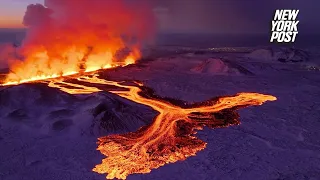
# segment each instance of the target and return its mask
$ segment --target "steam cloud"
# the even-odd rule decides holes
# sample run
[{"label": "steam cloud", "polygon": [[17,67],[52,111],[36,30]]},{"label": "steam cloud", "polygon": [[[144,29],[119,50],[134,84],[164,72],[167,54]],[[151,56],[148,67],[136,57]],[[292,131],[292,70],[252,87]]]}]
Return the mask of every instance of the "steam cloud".
[{"label": "steam cloud", "polygon": [[120,36],[124,35],[131,38],[137,38],[141,41],[151,37],[154,30],[153,21],[153,14],[150,8],[146,7],[147,5],[140,3],[130,4],[122,0],[45,0],[44,5],[39,4],[33,5],[29,5],[23,20],[23,24],[29,28],[27,36],[23,44],[23,51],[29,51],[38,50],[39,46],[46,49],[50,57],[55,56],[66,46],[76,45],[78,48],[90,46],[103,47],[109,46],[111,41],[114,43]]},{"label": "steam cloud", "polygon": [[[87,63],[96,65],[97,57],[104,53],[105,56],[112,57],[119,51],[126,48],[133,52],[141,46],[141,42],[149,40],[153,37],[155,27],[154,14],[147,1],[142,1],[110,0],[45,0],[44,5],[40,4],[32,4],[28,6],[22,23],[28,28],[26,37],[23,41],[21,46],[17,51],[18,56],[14,60],[10,62],[10,69],[13,74],[9,74],[8,78],[14,80],[24,78],[29,78],[42,73],[43,74],[64,73],[64,69],[68,68],[72,71],[77,71],[75,67],[90,48],[90,54],[96,55]],[[40,72],[44,69],[53,69],[52,71]],[[33,69],[32,72],[25,72],[24,69]],[[103,62],[98,62],[97,65],[101,66]]]},{"label": "steam cloud", "polygon": [[8,61],[11,59],[12,59],[16,58],[16,54],[15,49],[13,45],[9,43],[2,43],[4,44],[0,44],[0,70],[4,68],[7,68],[9,63]]}]

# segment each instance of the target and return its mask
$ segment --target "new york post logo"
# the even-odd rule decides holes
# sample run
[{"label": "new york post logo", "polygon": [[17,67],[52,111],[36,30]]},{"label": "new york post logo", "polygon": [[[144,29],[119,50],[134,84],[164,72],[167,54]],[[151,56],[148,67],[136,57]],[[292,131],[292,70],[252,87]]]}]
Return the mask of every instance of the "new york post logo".
[{"label": "new york post logo", "polygon": [[273,21],[272,22],[270,43],[275,41],[279,43],[285,43],[294,42],[298,33],[298,25],[299,21],[297,21],[297,17],[299,12],[299,10],[286,10],[282,9],[284,10],[276,10],[275,13]]}]

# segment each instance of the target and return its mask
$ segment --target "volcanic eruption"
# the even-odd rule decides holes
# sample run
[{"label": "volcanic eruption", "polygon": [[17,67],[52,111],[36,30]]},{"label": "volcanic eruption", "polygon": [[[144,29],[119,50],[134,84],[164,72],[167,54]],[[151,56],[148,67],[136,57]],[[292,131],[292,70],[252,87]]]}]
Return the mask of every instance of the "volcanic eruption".
[{"label": "volcanic eruption", "polygon": [[28,28],[27,35],[18,51],[18,55],[14,58],[10,59],[10,72],[6,78],[5,84],[16,84],[38,80],[66,76],[83,72],[95,71],[101,69],[132,64],[140,57],[139,46],[141,41],[150,38],[153,32],[153,16],[151,8],[146,8],[146,4],[138,3],[130,4],[122,0],[101,1],[99,0],[70,0],[66,1],[62,0],[45,0],[43,5],[39,4],[29,5],[26,12],[22,23]]},{"label": "volcanic eruption", "polygon": [[[78,78],[78,83],[66,83],[60,80],[50,81],[49,86],[60,89],[71,94],[86,94],[92,92],[103,91],[97,87],[100,85],[112,85],[118,87],[128,89],[124,91],[108,91],[122,97],[150,107],[159,112],[159,113],[154,119],[152,124],[148,126],[142,127],[136,132],[132,132],[124,134],[111,135],[99,138],[99,145],[98,149],[103,154],[107,156],[102,162],[102,164],[98,165],[93,169],[95,172],[108,174],[107,179],[126,179],[127,176],[134,173],[149,173],[151,170],[169,163],[173,163],[180,160],[184,160],[188,157],[193,156],[199,151],[206,147],[206,142],[195,137],[196,130],[200,130],[205,126],[212,128],[224,127],[240,124],[239,116],[235,111],[240,108],[255,105],[260,105],[266,101],[273,101],[277,99],[273,96],[256,93],[240,93],[234,96],[215,98],[201,103],[189,104],[185,102],[168,98],[164,98],[156,95],[152,89],[145,87],[142,83],[134,82],[134,85],[125,85],[120,82],[110,81],[99,78],[96,75],[91,77],[86,76]],[[91,84],[89,85],[82,85],[83,81]]]},{"label": "volcanic eruption", "polygon": [[[243,107],[259,105],[267,101],[273,101],[277,99],[273,96],[256,93],[240,93],[233,96],[214,98],[204,102],[191,104],[178,100],[158,96],[152,89],[137,81],[127,83],[107,80],[99,75],[97,70],[134,63],[140,56],[140,42],[150,37],[153,31],[153,15],[150,8],[145,8],[144,4],[129,4],[123,0],[111,0],[107,1],[93,0],[45,0],[44,6],[39,4],[29,6],[23,21],[28,28],[28,34],[22,45],[18,50],[18,56],[10,61],[10,71],[2,85],[14,85],[34,81],[45,83],[50,87],[59,89],[70,94],[90,94],[95,92],[106,91],[100,86],[112,86],[124,89],[120,91],[108,91],[131,101],[148,106],[157,111],[158,113],[150,125],[142,127],[137,131],[124,134],[116,134],[98,138],[98,150],[107,157],[92,170],[98,173],[107,174],[107,179],[126,179],[130,174],[141,173],[148,173],[153,169],[193,156],[198,152],[206,147],[206,143],[195,136],[196,130],[200,130],[205,126],[212,128],[223,127],[240,124],[236,110]],[[68,82],[65,76],[74,75],[67,78],[77,81]],[[91,71],[93,75],[85,74]]]}]

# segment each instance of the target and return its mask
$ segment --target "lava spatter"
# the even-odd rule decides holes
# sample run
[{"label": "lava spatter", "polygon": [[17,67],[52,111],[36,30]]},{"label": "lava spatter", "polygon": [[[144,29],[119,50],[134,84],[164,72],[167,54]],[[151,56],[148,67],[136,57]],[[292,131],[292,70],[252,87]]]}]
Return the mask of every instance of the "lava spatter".
[{"label": "lava spatter", "polygon": [[[136,132],[132,132],[124,134],[109,135],[98,139],[98,150],[107,157],[92,170],[102,174],[108,174],[106,179],[126,179],[130,174],[141,173],[148,173],[152,170],[169,163],[173,163],[187,158],[194,155],[198,152],[206,147],[206,143],[195,136],[196,130],[200,130],[205,126],[212,128],[225,127],[232,125],[239,125],[239,114],[235,111],[240,108],[255,105],[260,105],[267,101],[274,101],[277,97],[255,93],[240,93],[232,96],[216,98],[202,103],[192,104],[174,102],[169,99],[158,96],[150,89],[145,87],[141,82],[134,85],[124,85],[119,82],[105,80],[95,77],[84,77],[78,78],[79,84],[68,83],[68,89],[62,86],[63,82],[59,83],[51,81],[50,86],[72,94],[80,94],[100,91],[97,86],[102,84],[107,85],[111,85],[126,89],[121,91],[108,91],[122,97],[150,107],[159,112],[159,113],[154,119],[152,124],[142,127]],[[91,87],[80,84],[82,82],[90,83]]]}]

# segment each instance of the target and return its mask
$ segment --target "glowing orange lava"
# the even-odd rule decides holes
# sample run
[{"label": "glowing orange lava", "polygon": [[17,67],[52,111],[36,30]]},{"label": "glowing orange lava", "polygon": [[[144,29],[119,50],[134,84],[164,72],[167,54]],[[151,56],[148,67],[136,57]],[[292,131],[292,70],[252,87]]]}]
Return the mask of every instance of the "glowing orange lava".
[{"label": "glowing orange lava", "polygon": [[123,66],[134,63],[140,58],[140,52],[141,44],[153,37],[154,33],[155,21],[150,3],[142,2],[129,3],[125,0],[106,1],[94,0],[70,0],[66,1],[62,0],[45,0],[43,3],[31,4],[27,7],[23,20],[23,25],[27,28],[26,35],[24,39],[19,46],[14,45],[16,49],[7,58],[10,72],[4,81],[4,85],[14,85],[23,83],[72,75],[80,73],[96,71],[100,69],[105,69],[118,66]]},{"label": "glowing orange lava", "polygon": [[[98,150],[107,157],[103,161],[92,170],[102,174],[108,174],[106,179],[126,179],[127,175],[138,173],[148,173],[153,169],[158,168],[163,165],[185,159],[195,154],[206,147],[206,143],[195,136],[196,130],[200,130],[205,126],[213,128],[230,126],[231,125],[239,125],[238,114],[234,111],[240,108],[255,105],[260,105],[267,101],[273,101],[277,99],[274,96],[255,93],[240,93],[234,96],[212,99],[200,104],[184,105],[176,105],[173,103],[155,95],[140,83],[135,83],[135,85],[124,85],[120,82],[108,81],[95,76],[91,77],[82,77],[78,78],[79,84],[69,83],[56,80],[49,83],[50,87],[58,88],[70,94],[83,94],[101,91],[96,85],[111,85],[127,89],[126,91],[110,91],[110,92],[140,104],[143,104],[151,107],[160,113],[154,119],[152,124],[141,128],[136,132],[124,134],[111,135],[99,138]],[[90,87],[80,84],[82,82],[90,83]],[[63,85],[69,85],[65,88]]]},{"label": "glowing orange lava", "polygon": [[78,64],[84,59],[85,53],[76,52],[72,52],[63,58],[69,60],[63,61],[60,59],[52,60],[45,54],[47,53],[39,54],[39,53],[34,56],[32,56],[25,61],[17,62],[11,66],[11,72],[7,75],[5,80],[2,85],[14,85],[36,81],[68,76],[74,75],[83,72],[93,72],[102,69],[106,69],[113,68],[119,66],[124,66],[135,63],[136,59],[140,57],[140,54],[138,50],[134,50],[132,54],[131,52],[122,62],[113,61],[113,57],[112,53],[90,54],[85,60],[82,69]]}]

